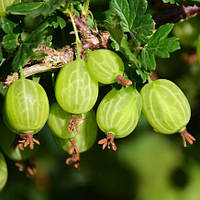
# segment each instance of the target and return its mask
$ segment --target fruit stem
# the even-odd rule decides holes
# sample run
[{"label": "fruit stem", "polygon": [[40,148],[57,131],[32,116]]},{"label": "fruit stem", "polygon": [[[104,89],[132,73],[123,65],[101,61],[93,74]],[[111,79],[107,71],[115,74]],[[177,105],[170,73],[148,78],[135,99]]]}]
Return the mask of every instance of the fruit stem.
[{"label": "fruit stem", "polygon": [[83,46],[82,45],[82,44],[79,37],[77,28],[75,24],[73,16],[71,11],[68,9],[67,12],[69,15],[71,20],[75,35],[76,39],[76,43],[77,53],[77,57],[80,58],[80,52],[79,45]]},{"label": "fruit stem", "polygon": [[24,75],[22,66],[20,66],[20,79],[24,79]]},{"label": "fruit stem", "polygon": [[132,85],[132,81],[125,78],[121,75],[118,75],[116,78],[116,79],[119,84],[125,85],[123,86],[128,86]]},{"label": "fruit stem", "polygon": [[28,133],[24,134],[20,134],[20,139],[18,141],[18,145],[20,150],[24,150],[24,148],[27,148],[25,147],[30,146],[30,149],[33,150],[34,148],[34,143],[38,144],[39,146],[40,144],[41,143],[37,140],[33,138],[33,133]]},{"label": "fruit stem", "polygon": [[106,138],[100,140],[99,139],[98,144],[104,145],[102,147],[103,151],[106,147],[111,150],[116,151],[117,149],[117,147],[114,141],[114,139],[115,135],[111,133],[108,133]]},{"label": "fruit stem", "polygon": [[26,171],[26,175],[29,177],[34,176],[36,173],[36,167],[34,163],[31,163],[29,160],[23,163],[19,163],[17,162],[16,161],[15,166],[18,167],[19,171]]},{"label": "fruit stem", "polygon": [[83,118],[79,118],[75,115],[71,115],[70,122],[69,120],[68,128],[67,128],[69,132],[73,132],[75,129],[77,133],[78,131],[79,133],[78,122],[79,121],[81,121],[85,119]]},{"label": "fruit stem", "polygon": [[179,133],[181,133],[181,136],[183,140],[184,147],[187,147],[187,142],[188,142],[192,145],[195,140],[196,142],[196,140],[192,135],[188,133],[186,129],[185,129]]},{"label": "fruit stem", "polygon": [[72,140],[70,141],[72,146],[71,147],[68,153],[73,156],[71,157],[66,160],[66,164],[68,165],[73,164],[74,166],[74,168],[79,169],[80,169],[80,158],[79,151],[77,147],[76,143],[74,139],[70,139]]}]

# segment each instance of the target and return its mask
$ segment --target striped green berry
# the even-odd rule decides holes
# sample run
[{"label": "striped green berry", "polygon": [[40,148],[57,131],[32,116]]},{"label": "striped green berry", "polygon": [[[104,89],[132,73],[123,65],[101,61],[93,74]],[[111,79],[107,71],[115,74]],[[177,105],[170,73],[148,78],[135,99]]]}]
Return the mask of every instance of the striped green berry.
[{"label": "striped green berry", "polygon": [[4,157],[2,153],[0,153],[0,191],[3,189],[7,181],[8,174],[7,165]]},{"label": "striped green berry", "polygon": [[9,88],[7,92],[5,100],[4,111],[6,123],[15,133],[19,134],[24,133],[24,134],[28,133],[32,133],[34,134],[38,132],[45,124],[48,118],[49,112],[49,104],[47,96],[45,90],[37,83],[31,80],[26,79],[22,79],[14,82]]},{"label": "striped green berry", "polygon": [[[135,128],[138,122],[141,112],[142,106],[142,102],[141,97],[137,90],[132,87],[122,87],[120,90],[112,89],[103,99],[99,105],[96,116],[97,122],[98,125],[101,130],[107,134],[109,138],[106,138],[112,140],[114,139],[109,137],[121,138],[125,137],[131,133]],[[106,140],[102,141],[98,143],[101,144],[105,144]],[[111,147],[112,149],[112,145],[111,143]],[[105,146],[103,146],[104,150]]]},{"label": "striped green berry", "polygon": [[[99,82],[103,83],[104,84],[109,84],[113,83],[117,81],[125,85],[129,85],[133,83],[132,82],[127,80],[122,77],[124,72],[124,64],[122,60],[117,54],[110,50],[104,49],[99,49],[101,50],[97,50],[89,52],[88,57],[87,64],[87,68],[91,75],[93,77]],[[126,84],[126,81],[127,82],[129,83]],[[125,83],[122,83],[124,82],[125,80]]]},{"label": "striped green berry", "polygon": [[31,80],[25,79],[21,79],[14,82],[9,88],[6,95],[4,107],[4,121],[10,130],[20,135],[21,144],[19,146],[21,150],[28,146],[32,149],[34,148],[34,143],[40,144],[38,143],[40,142],[33,138],[33,134],[37,133],[42,129],[46,122],[48,118],[49,112],[49,105],[48,98],[45,91],[41,85]]},{"label": "striped green berry", "polygon": [[187,139],[189,143],[192,143],[192,140],[195,140],[191,135],[186,132],[186,126],[190,119],[191,115],[191,111],[189,103],[187,99],[183,93],[176,84],[168,80],[164,79],[159,79],[147,84],[142,88],[141,93],[142,98],[143,102],[143,112],[146,118],[155,131],[165,134],[172,134],[178,132],[182,133],[182,135],[184,142],[184,146],[186,146],[185,139]]},{"label": "striped green berry", "polygon": [[80,59],[78,59],[74,61],[67,64],[59,73],[56,81],[55,92],[56,98],[58,103],[62,108],[64,110],[71,113],[76,114],[86,113],[86,112],[90,111],[96,102],[98,95],[98,82],[93,79],[90,75],[86,68],[86,64],[84,60]]}]

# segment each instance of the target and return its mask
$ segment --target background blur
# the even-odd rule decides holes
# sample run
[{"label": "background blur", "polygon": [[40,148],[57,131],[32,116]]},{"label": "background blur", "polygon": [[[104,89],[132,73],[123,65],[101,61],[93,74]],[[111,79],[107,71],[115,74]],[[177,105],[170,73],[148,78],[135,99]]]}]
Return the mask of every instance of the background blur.
[{"label": "background blur", "polygon": [[[197,140],[193,145],[186,148],[183,147],[182,140],[179,134],[165,135],[155,133],[142,115],[136,129],[130,136],[115,141],[118,147],[118,152],[102,151],[100,146],[96,144],[88,152],[81,154],[81,170],[76,170],[71,166],[65,165],[65,161],[68,155],[58,148],[54,142],[50,131],[46,125],[39,135],[41,143],[40,149],[34,159],[37,166],[37,173],[35,177],[31,179],[27,177],[15,167],[15,163],[7,158],[9,174],[7,185],[0,194],[0,200],[43,200],[66,199],[78,199],[87,200],[91,199],[116,200],[200,200],[200,157],[199,152],[200,146],[199,142],[200,122],[200,60],[198,61],[196,52],[198,41],[198,35],[200,38],[200,17],[198,16],[186,21],[176,24],[172,34],[180,38],[181,45],[182,49],[171,55],[170,59],[163,59],[157,60],[157,69],[156,73],[159,78],[166,78],[176,83],[183,91],[189,100],[192,110],[192,117],[188,125],[187,129]],[[91,9],[94,13],[95,18],[100,21],[103,16],[102,11],[108,9],[108,0],[100,1],[92,0]],[[153,13],[170,8],[169,5],[158,3],[158,1],[150,1],[149,11]],[[98,139],[103,138],[104,134],[99,131]],[[102,98],[105,93],[105,88],[101,87]]]}]

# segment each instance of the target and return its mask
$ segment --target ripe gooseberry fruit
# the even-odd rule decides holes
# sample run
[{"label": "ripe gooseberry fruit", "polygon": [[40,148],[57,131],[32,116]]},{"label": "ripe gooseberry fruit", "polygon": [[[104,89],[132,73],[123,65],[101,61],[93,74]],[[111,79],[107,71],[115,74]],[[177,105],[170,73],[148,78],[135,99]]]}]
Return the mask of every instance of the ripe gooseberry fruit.
[{"label": "ripe gooseberry fruit", "polygon": [[[73,163],[76,168],[78,168],[80,163],[80,158],[79,153],[85,152],[91,148],[95,141],[97,136],[97,126],[94,111],[92,110],[89,112],[81,115],[82,119],[78,124],[77,122],[77,127],[75,128],[74,126],[73,132],[69,132],[68,130],[68,126],[70,119],[70,113],[68,113],[63,110],[62,111],[60,107],[57,103],[53,103],[53,113],[51,110],[50,115],[48,122],[48,125],[52,131],[53,132],[56,143],[65,151],[69,153],[72,157],[67,159],[66,162],[69,166],[69,164]],[[76,117],[80,117],[77,114]]]},{"label": "ripe gooseberry fruit", "polygon": [[183,93],[176,84],[168,80],[164,79],[159,79],[145,85],[141,90],[141,94],[143,102],[143,112],[147,120],[154,129],[157,132],[165,134],[172,134],[178,132],[180,132],[183,139],[184,147],[187,147],[186,140],[192,145],[194,140],[195,142],[195,138],[186,131],[186,126],[190,119],[191,115],[191,111],[189,103],[187,99]]},{"label": "ripe gooseberry fruit", "polygon": [[34,142],[38,144],[40,142],[33,138],[33,134],[38,133],[40,129],[44,126],[48,118],[49,110],[49,105],[48,98],[45,91],[41,85],[31,80],[25,79],[21,79],[14,82],[9,88],[6,95],[4,107],[4,119],[5,123],[8,127],[12,131],[20,135],[21,140],[19,142],[23,145],[18,146],[22,149],[30,144],[30,149],[34,149]]},{"label": "ripe gooseberry fruit", "polygon": [[88,52],[87,68],[91,75],[93,77],[98,81],[104,84],[111,84],[117,82],[127,86],[132,84],[132,81],[128,80],[123,77],[124,69],[124,64],[121,58],[114,52],[110,50],[106,49],[101,49],[92,51]]},{"label": "ripe gooseberry fruit", "polygon": [[93,79],[88,72],[86,68],[86,64],[84,60],[80,59],[71,62],[65,65],[65,67],[61,69],[61,70],[58,75],[56,82],[55,89],[55,95],[58,103],[62,108],[64,110],[67,112],[75,114],[87,113],[86,112],[90,111],[96,102],[98,95],[98,82]]},{"label": "ripe gooseberry fruit", "polygon": [[18,144],[18,139],[20,139],[20,136],[13,133],[2,123],[4,122],[0,122],[1,135],[0,146],[5,155],[10,159],[14,161],[15,161],[15,165],[19,168],[19,171],[24,171],[26,170],[27,175],[29,175],[33,176],[36,172],[36,168],[34,164],[29,161],[29,159],[33,157],[37,151],[38,149],[37,147],[32,150],[26,148],[26,149],[22,151],[19,147]]},{"label": "ripe gooseberry fruit", "polygon": [[97,111],[96,117],[97,123],[99,127],[107,136],[107,138],[101,140],[97,143],[104,145],[102,147],[104,150],[107,145],[109,149],[116,151],[117,148],[114,142],[114,138],[121,138],[125,137],[131,133],[135,128],[138,122],[141,113],[142,105],[142,100],[140,95],[137,90],[132,87],[122,87],[119,91],[114,88],[105,96],[99,105]]},{"label": "ripe gooseberry fruit", "polygon": [[8,174],[7,165],[4,157],[2,153],[0,151],[0,191],[3,189],[7,181]]}]

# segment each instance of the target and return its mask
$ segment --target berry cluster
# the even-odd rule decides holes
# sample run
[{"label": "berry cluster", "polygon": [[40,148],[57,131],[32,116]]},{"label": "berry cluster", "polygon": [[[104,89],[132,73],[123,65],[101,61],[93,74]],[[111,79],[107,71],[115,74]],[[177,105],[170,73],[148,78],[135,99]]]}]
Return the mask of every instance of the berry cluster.
[{"label": "berry cluster", "polygon": [[[34,149],[34,143],[39,144],[39,141],[32,136],[39,132],[48,120],[48,125],[52,132],[57,145],[65,151],[69,153],[70,157],[66,160],[66,164],[73,164],[75,168],[80,168],[80,153],[87,151],[95,142],[97,135],[97,125],[106,134],[106,138],[100,140],[98,143],[101,144],[103,149],[107,147],[112,150],[116,151],[117,147],[114,141],[115,138],[122,138],[132,133],[137,124],[142,111],[148,121],[155,131],[166,134],[170,134],[180,132],[186,148],[186,139],[191,145],[196,139],[186,131],[186,126],[191,116],[191,112],[189,104],[185,96],[182,92],[175,84],[168,80],[160,79],[153,81],[150,80],[142,89],[140,93],[132,86],[132,82],[123,77],[124,65],[120,57],[112,51],[104,49],[89,52],[87,60],[79,58],[69,63],[61,69],[57,77],[55,88],[55,94],[57,102],[53,103],[49,110],[49,102],[45,90],[37,83],[31,80],[23,78],[14,82],[9,88],[6,95],[3,112],[4,123],[0,126],[4,130],[1,139],[0,145],[5,154],[11,159],[17,161],[23,161],[32,156],[38,147]],[[93,108],[97,100],[99,87],[97,83],[110,84],[117,82],[123,86],[119,89],[113,88],[102,100],[98,106],[96,113],[96,118]],[[30,173],[35,169],[28,168]]]}]

